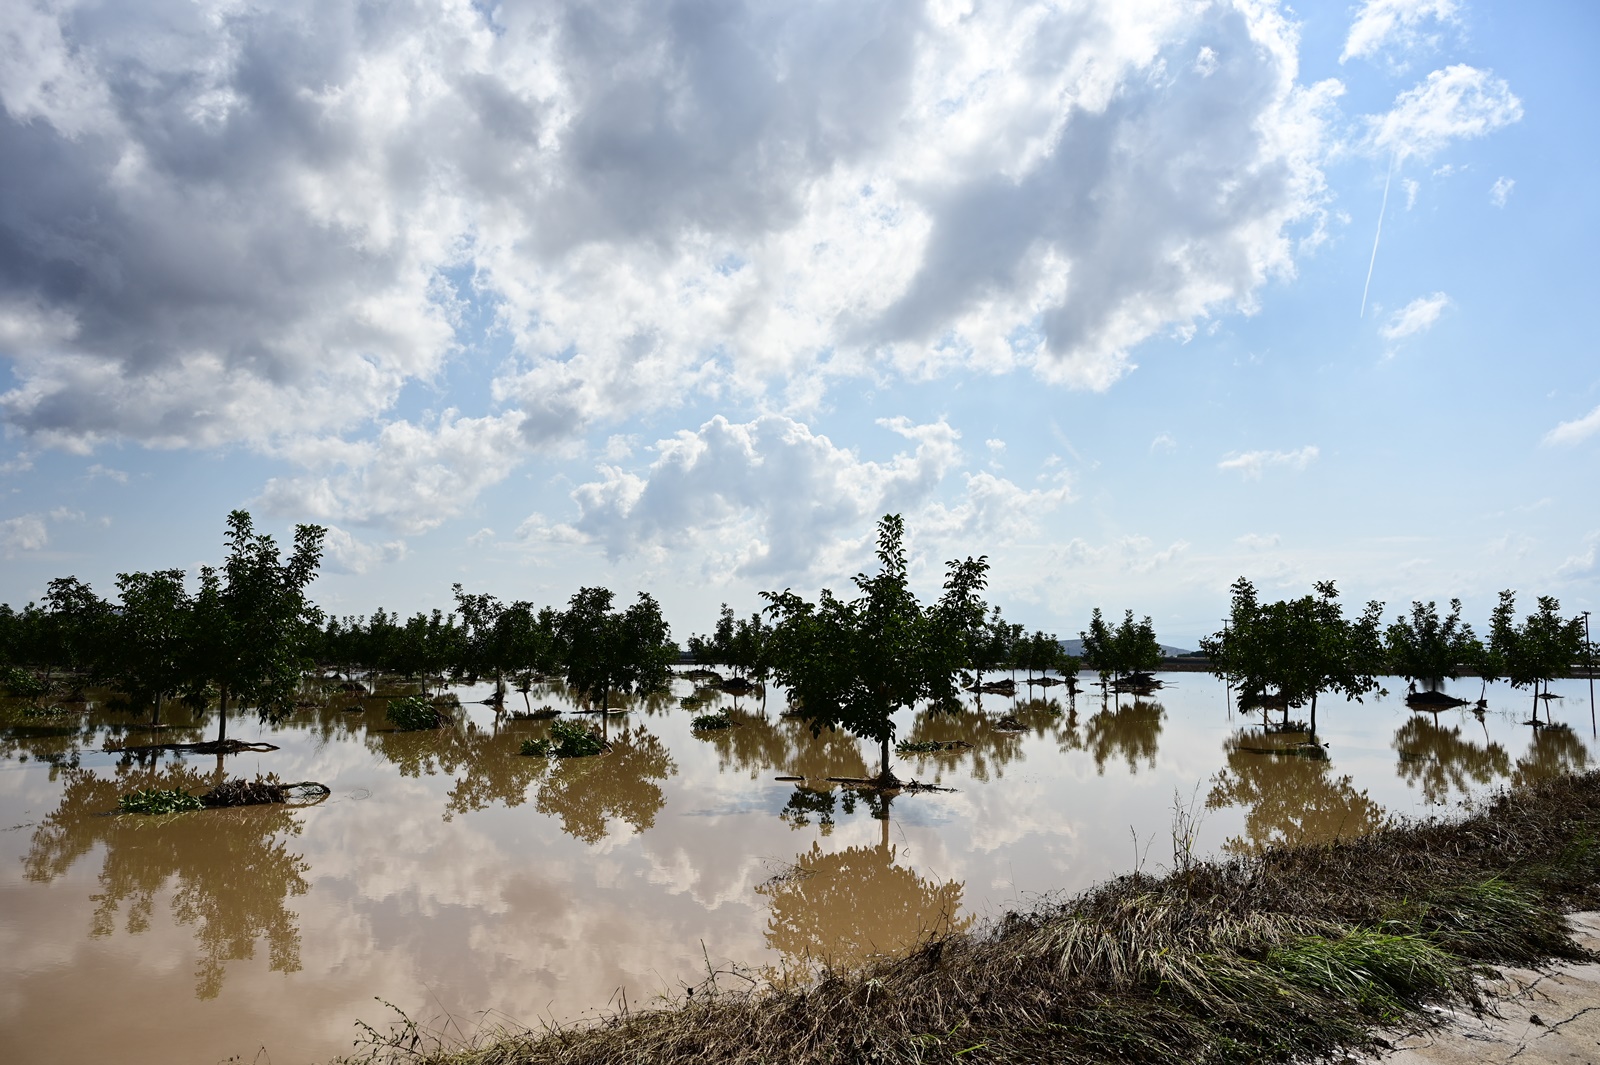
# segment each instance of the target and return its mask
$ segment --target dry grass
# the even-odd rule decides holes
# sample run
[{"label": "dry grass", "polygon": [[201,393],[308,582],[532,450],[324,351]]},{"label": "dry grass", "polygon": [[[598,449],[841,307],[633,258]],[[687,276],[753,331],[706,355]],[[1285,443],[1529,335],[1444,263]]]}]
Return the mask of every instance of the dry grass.
[{"label": "dry grass", "polygon": [[1373,1025],[1417,1020],[1419,1006],[1436,1000],[1475,1003],[1472,970],[1481,963],[1528,963],[1583,956],[1566,933],[1562,912],[1600,903],[1600,773],[1501,794],[1462,821],[1399,825],[1358,840],[1325,847],[1282,849],[1248,860],[1189,863],[1169,877],[1123,876],[1076,898],[1005,918],[980,932],[931,941],[905,957],[854,973],[826,973],[806,988],[729,987],[714,974],[679,1004],[571,1027],[495,1031],[462,1046],[406,1022],[372,1037],[363,1061],[466,1065],[619,1065],[623,1063],[1246,1062],[1305,1060],[1374,1045]]}]

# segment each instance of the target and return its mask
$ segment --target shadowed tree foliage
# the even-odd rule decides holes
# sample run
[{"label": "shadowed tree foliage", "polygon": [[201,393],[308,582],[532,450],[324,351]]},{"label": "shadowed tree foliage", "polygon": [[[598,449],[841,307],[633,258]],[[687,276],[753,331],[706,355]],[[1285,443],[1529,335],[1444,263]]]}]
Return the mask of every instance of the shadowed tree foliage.
[{"label": "shadowed tree foliage", "polygon": [[1541,684],[1547,693],[1549,681],[1566,674],[1583,655],[1585,646],[1584,625],[1581,615],[1567,620],[1561,617],[1559,600],[1546,596],[1537,597],[1538,609],[1519,625],[1515,620],[1515,592],[1508,590],[1500,592],[1498,604],[1491,613],[1490,648],[1493,660],[1513,688],[1531,688],[1533,693],[1533,718],[1537,721]]},{"label": "shadowed tree foliage", "polygon": [[568,684],[603,709],[608,708],[611,692],[643,694],[665,686],[678,652],[655,599],[643,591],[628,610],[620,613],[612,609],[613,593],[606,588],[584,587],[575,594],[555,625],[562,665]]},{"label": "shadowed tree foliage", "polygon": [[1480,658],[1480,647],[1471,626],[1460,621],[1461,601],[1452,598],[1449,615],[1440,620],[1435,602],[1413,601],[1410,617],[1400,616],[1385,632],[1385,645],[1389,666],[1394,672],[1410,681],[1421,683],[1426,691],[1437,691],[1446,679],[1459,679],[1463,668],[1472,666]]},{"label": "shadowed tree foliage", "polygon": [[255,533],[250,513],[237,509],[228,515],[226,538],[228,555],[220,571],[204,566],[194,608],[195,626],[196,677],[211,681],[220,692],[218,742],[225,740],[229,702],[256,707],[260,714],[271,717],[290,712],[301,675],[309,664],[304,655],[320,636],[322,614],[306,599],[306,589],[318,574],[325,529],[314,525],[296,525],[293,551],[287,560],[281,559],[279,547],[270,535]]},{"label": "shadowed tree foliage", "polygon": [[880,520],[878,534],[879,573],[854,577],[860,596],[846,603],[824,589],[815,605],[787,590],[782,593],[762,592],[775,623],[771,640],[773,672],[790,693],[790,704],[809,721],[814,732],[841,728],[880,745],[880,778],[885,785],[893,784],[889,749],[895,734],[894,712],[923,700],[957,708],[956,671],[966,665],[974,594],[983,588],[988,562],[982,558],[949,563],[943,599],[932,609],[924,609],[909,587],[902,518],[892,514]]},{"label": "shadowed tree foliage", "polygon": [[193,650],[198,635],[194,630],[194,601],[185,588],[184,571],[176,569],[148,573],[118,574],[119,602],[113,627],[116,636],[107,651],[110,678],[132,696],[152,701],[151,725],[159,724],[163,700],[185,686],[193,686]]},{"label": "shadowed tree foliage", "polygon": [[1093,610],[1088,630],[1080,632],[1083,648],[1083,664],[1099,673],[1102,681],[1117,680],[1135,673],[1152,671],[1160,665],[1162,654],[1149,615],[1136,623],[1132,610],[1125,611],[1125,618],[1114,631],[1107,625],[1098,607]]},{"label": "shadowed tree foliage", "polygon": [[1233,586],[1229,622],[1224,631],[1200,641],[1211,663],[1211,671],[1238,688],[1242,708],[1266,704],[1269,688],[1282,703],[1286,720],[1289,707],[1310,706],[1310,732],[1315,736],[1318,695],[1331,690],[1357,701],[1378,687],[1377,677],[1385,663],[1380,625],[1382,604],[1370,601],[1358,619],[1344,619],[1334,581],[1316,582],[1314,595],[1261,605],[1253,584],[1241,576]]},{"label": "shadowed tree foliage", "polygon": [[308,865],[287,843],[302,830],[297,814],[282,805],[151,817],[115,813],[120,795],[142,787],[183,788],[197,795],[222,779],[182,765],[156,771],[130,766],[119,766],[116,777],[102,777],[87,769],[70,769],[57,806],[36,828],[22,866],[27,879],[47,883],[65,874],[72,865],[99,847],[103,853],[90,936],[112,936],[120,923],[124,931],[135,936],[148,930],[157,902],[165,895],[174,921],[193,928],[197,946],[196,995],[202,999],[215,997],[222,988],[228,962],[253,959],[258,941],[267,943],[270,970],[287,973],[300,970],[298,917],[287,901],[308,891]]}]

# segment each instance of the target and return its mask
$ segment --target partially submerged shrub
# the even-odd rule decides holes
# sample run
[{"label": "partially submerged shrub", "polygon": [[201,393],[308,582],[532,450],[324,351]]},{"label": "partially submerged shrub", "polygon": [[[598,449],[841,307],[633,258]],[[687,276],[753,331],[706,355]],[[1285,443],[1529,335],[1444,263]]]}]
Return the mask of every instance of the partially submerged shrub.
[{"label": "partially submerged shrub", "polygon": [[950,752],[969,749],[973,745],[963,740],[945,741],[936,740],[916,741],[907,741],[898,742],[895,749],[898,754],[914,754]]},{"label": "partially submerged shrub", "polygon": [[401,731],[421,730],[441,727],[449,722],[450,718],[424,696],[412,695],[390,699],[385,717]]},{"label": "partially submerged shrub", "polygon": [[68,707],[56,704],[27,706],[21,709],[20,716],[25,719],[40,720],[58,720],[79,714],[80,709],[75,707]]},{"label": "partially submerged shrub", "polygon": [[33,673],[16,666],[7,666],[0,669],[0,687],[10,696],[21,698],[36,698],[47,692],[47,685]]},{"label": "partially submerged shrub", "polygon": [[120,797],[119,808],[121,812],[153,815],[202,809],[204,804],[201,798],[190,793],[184,788],[164,789],[151,787],[138,790]]},{"label": "partially submerged shrub", "polygon": [[693,709],[697,708],[703,704],[705,700],[693,695],[680,698],[680,706],[685,709]]},{"label": "partially submerged shrub", "polygon": [[699,731],[721,730],[731,728],[733,723],[725,713],[719,712],[697,716],[691,721],[692,729]]},{"label": "partially submerged shrub", "polygon": [[566,758],[596,755],[608,750],[608,744],[597,734],[581,725],[554,719],[550,726],[550,739],[524,740],[520,749],[523,755]]}]

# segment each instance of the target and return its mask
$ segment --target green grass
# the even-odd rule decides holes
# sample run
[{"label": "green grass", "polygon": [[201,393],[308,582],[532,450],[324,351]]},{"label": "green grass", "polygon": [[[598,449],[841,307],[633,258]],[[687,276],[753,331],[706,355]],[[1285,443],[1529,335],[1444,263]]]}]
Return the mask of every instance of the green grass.
[{"label": "green grass", "polygon": [[554,719],[550,725],[550,739],[524,740],[520,748],[522,755],[563,758],[582,757],[601,754],[609,747],[600,736],[581,725]]},{"label": "green grass", "polygon": [[138,790],[119,797],[119,808],[121,812],[153,815],[204,809],[204,803],[200,798],[191,794],[185,789],[161,789],[152,787]]}]

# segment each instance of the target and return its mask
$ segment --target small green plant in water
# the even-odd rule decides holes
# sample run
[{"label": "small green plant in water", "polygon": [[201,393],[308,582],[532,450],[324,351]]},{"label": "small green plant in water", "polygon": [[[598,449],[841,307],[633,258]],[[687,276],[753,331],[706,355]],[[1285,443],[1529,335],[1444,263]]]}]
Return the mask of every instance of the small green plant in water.
[{"label": "small green plant in water", "polygon": [[691,710],[697,708],[703,704],[704,700],[695,696],[691,695],[680,698],[680,707]]},{"label": "small green plant in water", "polygon": [[718,712],[695,717],[692,721],[692,729],[699,731],[721,730],[731,728],[733,723],[725,713]]},{"label": "small green plant in water", "polygon": [[424,696],[412,695],[390,699],[386,713],[386,719],[402,731],[420,730],[438,728],[446,719],[439,709]]},{"label": "small green plant in water", "polygon": [[20,712],[20,716],[25,719],[40,720],[58,720],[77,714],[77,710],[58,705],[26,706]]},{"label": "small green plant in water", "polygon": [[521,754],[533,756],[565,758],[590,756],[602,753],[607,749],[607,743],[598,735],[579,724],[557,720],[550,724],[551,737],[547,739],[522,741]]},{"label": "small green plant in water", "polygon": [[119,807],[121,812],[155,815],[203,809],[204,804],[200,798],[191,794],[185,789],[163,789],[151,787],[120,796]]},{"label": "small green plant in water", "polygon": [[928,740],[924,741],[901,741],[895,747],[896,752],[903,755],[908,754],[935,753],[956,751],[970,748],[971,744],[961,740],[951,741]]},{"label": "small green plant in water", "polygon": [[46,684],[31,672],[15,666],[0,667],[0,687],[6,694],[20,698],[36,698],[44,694],[47,690]]}]

